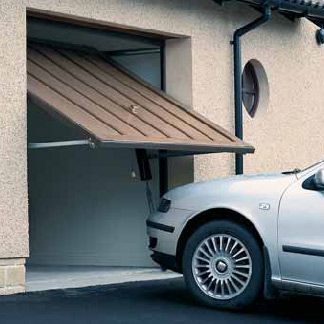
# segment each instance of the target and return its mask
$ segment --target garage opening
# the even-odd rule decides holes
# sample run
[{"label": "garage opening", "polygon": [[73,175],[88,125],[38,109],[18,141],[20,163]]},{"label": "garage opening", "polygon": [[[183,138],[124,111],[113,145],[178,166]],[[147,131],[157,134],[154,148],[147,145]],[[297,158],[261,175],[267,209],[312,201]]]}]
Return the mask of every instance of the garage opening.
[{"label": "garage opening", "polygon": [[[148,272],[154,276],[154,265],[149,256],[145,226],[149,208],[156,205],[160,194],[159,171],[159,160],[153,158],[188,154],[218,152],[252,152],[253,148],[237,139],[226,131],[192,111],[188,110],[158,90],[163,84],[161,50],[164,45],[164,40],[148,37],[99,30],[29,17],[27,62],[28,82],[28,159],[29,179],[30,257],[27,263],[27,291],[107,283],[117,277],[132,274],[133,279]],[[137,150],[141,150],[145,157],[152,157],[148,163],[153,177],[149,182],[141,181]]]},{"label": "garage opening", "polygon": [[[150,270],[154,265],[149,255],[145,230],[145,220],[148,214],[148,208],[145,193],[145,182],[140,181],[138,171],[135,150],[131,148],[92,149],[89,145],[60,147],[44,149],[28,149],[30,245],[30,257],[27,264],[27,290],[35,290],[114,282],[130,276],[135,279],[139,276],[158,276],[158,273]],[[90,51],[97,50],[115,60],[157,88],[161,88],[161,41],[117,32],[110,32],[32,17],[28,17],[28,42],[36,44],[58,44],[62,48],[86,48]],[[80,128],[58,114],[50,113],[42,105],[28,98],[28,143],[41,143],[84,140],[89,138]],[[157,175],[150,183],[154,202],[159,198],[159,178]],[[159,174],[159,160],[152,160],[151,165],[153,174]]]}]

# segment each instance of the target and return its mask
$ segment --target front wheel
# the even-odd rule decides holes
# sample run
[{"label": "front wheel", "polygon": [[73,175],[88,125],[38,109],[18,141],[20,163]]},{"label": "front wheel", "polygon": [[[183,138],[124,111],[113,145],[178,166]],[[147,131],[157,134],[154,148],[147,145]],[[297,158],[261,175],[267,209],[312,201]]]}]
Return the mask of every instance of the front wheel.
[{"label": "front wheel", "polygon": [[183,270],[184,276],[187,286],[194,296],[200,301],[210,306],[231,309],[240,309],[248,306],[253,303],[260,293],[262,288],[263,264],[263,260],[261,251],[257,241],[251,233],[243,227],[230,221],[220,220],[216,220],[205,224],[198,229],[189,239],[186,245],[183,257]]}]

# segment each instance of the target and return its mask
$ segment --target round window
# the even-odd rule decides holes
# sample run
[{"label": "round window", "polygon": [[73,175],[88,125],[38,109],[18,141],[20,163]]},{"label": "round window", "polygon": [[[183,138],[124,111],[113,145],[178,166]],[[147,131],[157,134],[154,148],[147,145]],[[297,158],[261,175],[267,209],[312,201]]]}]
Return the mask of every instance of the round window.
[{"label": "round window", "polygon": [[268,83],[264,68],[259,61],[255,60],[250,60],[245,66],[243,71],[242,78],[242,97],[243,103],[249,115],[253,118],[261,105],[267,104],[268,98]]}]

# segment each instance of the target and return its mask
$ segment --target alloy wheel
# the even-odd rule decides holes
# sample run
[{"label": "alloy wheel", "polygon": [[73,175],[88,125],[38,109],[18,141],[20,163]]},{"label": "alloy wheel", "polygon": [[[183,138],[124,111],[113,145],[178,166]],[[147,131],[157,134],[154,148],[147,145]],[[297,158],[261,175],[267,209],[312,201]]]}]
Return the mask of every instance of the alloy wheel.
[{"label": "alloy wheel", "polygon": [[239,239],[227,234],[215,234],[205,239],[197,246],[192,259],[192,270],[194,278],[199,288],[207,295],[215,299],[226,300],[230,299],[242,293],[249,283],[252,275],[252,262],[250,254],[247,248]]}]

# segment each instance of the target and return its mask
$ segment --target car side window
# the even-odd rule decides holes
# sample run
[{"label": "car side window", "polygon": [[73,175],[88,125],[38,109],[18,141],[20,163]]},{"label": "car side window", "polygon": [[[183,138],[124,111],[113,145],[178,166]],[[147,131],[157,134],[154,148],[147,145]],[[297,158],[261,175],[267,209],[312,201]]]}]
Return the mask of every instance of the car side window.
[{"label": "car side window", "polygon": [[315,179],[315,174],[313,174],[313,175],[306,179],[302,184],[302,188],[306,190],[319,191],[320,191],[318,187],[316,187],[314,179]]}]

